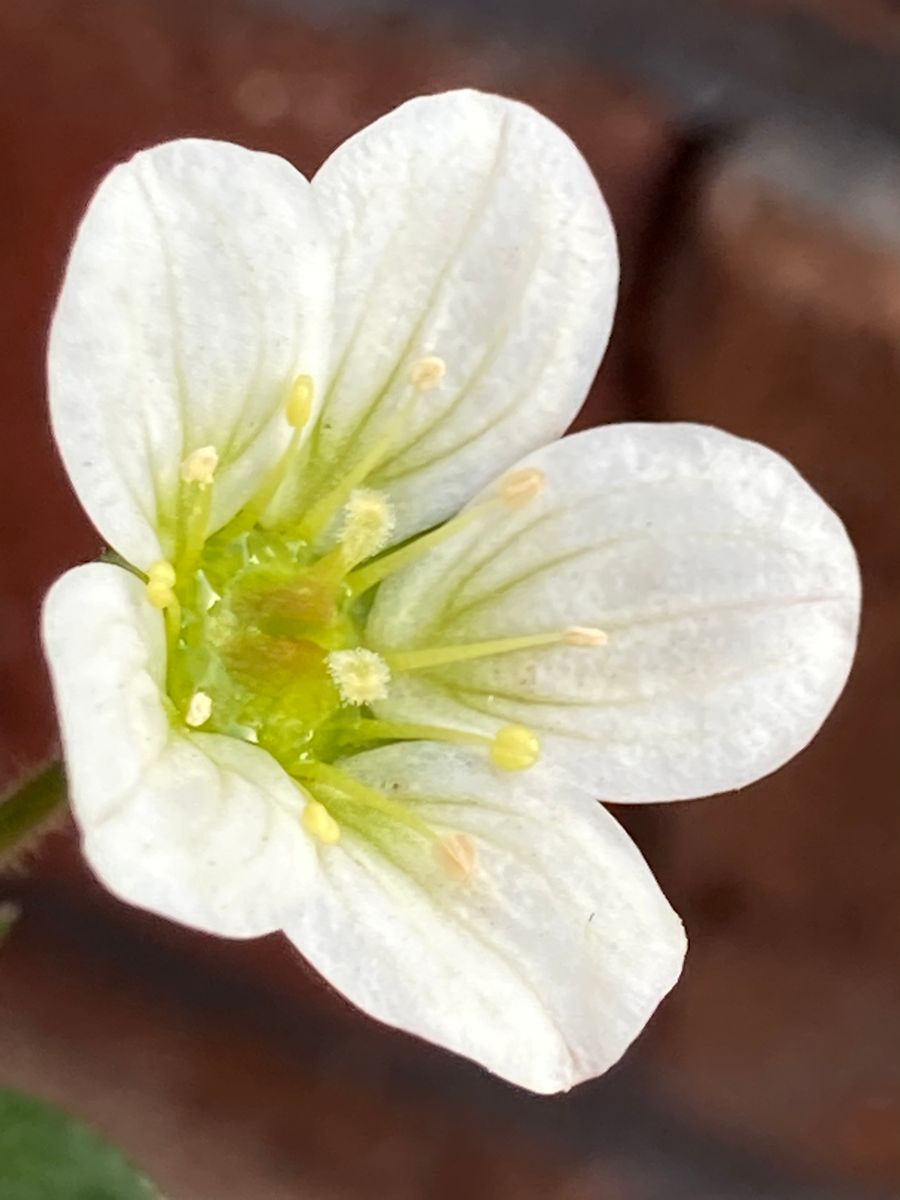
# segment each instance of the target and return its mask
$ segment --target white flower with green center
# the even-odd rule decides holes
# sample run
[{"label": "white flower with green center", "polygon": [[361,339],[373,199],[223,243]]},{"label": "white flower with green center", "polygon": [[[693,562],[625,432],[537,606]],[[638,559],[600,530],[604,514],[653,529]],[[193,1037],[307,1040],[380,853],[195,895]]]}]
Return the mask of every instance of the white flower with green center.
[{"label": "white flower with green center", "polygon": [[636,848],[594,797],[621,802],[676,800],[738,787],[774,769],[808,743],[840,692],[853,655],[860,595],[855,557],[840,522],[786,462],[759,446],[700,426],[620,424],[557,440],[581,405],[609,335],[618,273],[613,228],[597,185],[570,140],[525,105],[465,91],[412,101],[341,146],[310,184],[284,160],[221,143],[188,139],[155,148],[114,169],[97,190],[75,243],[52,328],[48,371],[54,432],[80,500],[116,555],[65,574],[47,598],[43,631],[58,703],[73,806],[93,870],[121,898],[202,930],[239,938],[282,930],[332,984],[368,1013],[455,1050],[531,1090],[555,1091],[602,1072],[618,1059],[678,977],[685,947],[682,928]]}]

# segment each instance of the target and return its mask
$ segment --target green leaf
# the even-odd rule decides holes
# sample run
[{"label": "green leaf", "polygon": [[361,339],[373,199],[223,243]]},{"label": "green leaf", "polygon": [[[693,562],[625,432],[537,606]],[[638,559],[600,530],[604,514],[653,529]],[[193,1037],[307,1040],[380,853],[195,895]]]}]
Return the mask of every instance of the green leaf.
[{"label": "green leaf", "polygon": [[161,1200],[158,1191],[131,1166],[119,1151],[103,1142],[92,1130],[50,1105],[13,1091],[0,1089],[0,1196],[5,1200]]}]

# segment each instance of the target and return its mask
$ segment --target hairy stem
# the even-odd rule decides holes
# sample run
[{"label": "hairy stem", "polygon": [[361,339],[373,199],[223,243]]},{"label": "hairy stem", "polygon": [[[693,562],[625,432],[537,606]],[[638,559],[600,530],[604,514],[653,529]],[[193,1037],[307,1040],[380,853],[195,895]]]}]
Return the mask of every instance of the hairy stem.
[{"label": "hairy stem", "polygon": [[0,802],[0,866],[17,857],[20,853],[33,847],[66,802],[65,774],[61,762],[56,760],[14,788]]}]

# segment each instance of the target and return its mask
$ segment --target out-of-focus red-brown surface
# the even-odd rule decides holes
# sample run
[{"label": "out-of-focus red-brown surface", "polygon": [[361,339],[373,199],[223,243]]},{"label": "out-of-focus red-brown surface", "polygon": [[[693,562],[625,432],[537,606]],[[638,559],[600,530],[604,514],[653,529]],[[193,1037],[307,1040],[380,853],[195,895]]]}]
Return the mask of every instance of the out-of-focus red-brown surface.
[{"label": "out-of-focus red-brown surface", "polygon": [[[841,147],[808,144],[808,135],[784,128],[739,144],[698,171],[692,211],[666,249],[666,269],[651,326],[661,415],[711,422],[764,441],[788,456],[841,513],[858,548],[866,587],[860,653],[847,691],[821,738],[792,764],[730,805],[713,801],[681,807],[668,827],[667,859],[697,914],[690,980],[701,1005],[677,1012],[667,1053],[676,1068],[674,1082],[717,1120],[772,1131],[781,1142],[837,1166],[900,1180],[900,740],[900,199],[898,162],[886,156],[857,159],[855,174],[834,188],[831,168]],[[819,184],[816,204],[797,190]]]},{"label": "out-of-focus red-brown surface", "polygon": [[[583,148],[604,187],[621,236],[624,281],[618,331],[582,423],[631,417],[707,420],[783,450],[844,515],[861,551],[868,600],[859,662],[846,696],[816,744],[784,771],[737,796],[624,815],[687,923],[693,944],[684,980],[622,1068],[567,1099],[530,1099],[437,1051],[370,1024],[320,985],[276,938],[250,945],[216,942],[125,910],[90,881],[72,838],[56,837],[27,879],[9,881],[25,912],[0,959],[0,1082],[34,1088],[92,1118],[148,1166],[173,1200],[366,1196],[649,1200],[823,1197],[833,1185],[900,1196],[900,869],[900,534],[900,202],[877,154],[853,166],[873,203],[828,193],[820,158],[842,147],[819,147],[815,125],[782,135],[780,159],[764,139],[687,147],[660,99],[596,70],[579,49],[548,51],[521,38],[445,33],[412,18],[347,11],[327,22],[245,0],[6,0],[0,11],[0,379],[5,435],[0,441],[0,672],[0,779],[47,751],[54,730],[35,628],[41,594],[56,575],[100,549],[54,458],[44,407],[43,350],[47,322],[73,228],[97,180],[113,162],[155,141],[188,134],[223,137],[283,153],[308,173],[347,135],[410,94],[468,84],[523,97],[560,122]],[[888,41],[890,14],[874,0],[863,10],[832,0],[805,0],[853,39]],[[895,238],[860,219],[860,208],[889,214],[896,202]],[[775,0],[746,0],[762,19]]]}]

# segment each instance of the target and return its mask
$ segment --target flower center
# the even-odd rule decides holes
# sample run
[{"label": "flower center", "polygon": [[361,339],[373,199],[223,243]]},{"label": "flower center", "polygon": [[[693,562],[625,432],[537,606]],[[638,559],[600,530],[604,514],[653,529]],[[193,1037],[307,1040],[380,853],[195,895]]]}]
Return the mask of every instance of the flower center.
[{"label": "flower center", "polygon": [[[372,654],[362,647],[362,613],[334,560],[343,550],[316,557],[305,539],[256,528],[232,538],[225,534],[207,539],[192,576],[177,585],[181,619],[174,646],[170,648],[168,690],[176,712],[191,726],[253,742],[270,752],[288,771],[310,758],[331,761],[353,749],[353,729],[359,719],[359,707],[387,694],[376,686],[374,664],[360,662],[355,673],[356,693],[350,663],[344,667],[345,682],[336,666],[344,657]],[[366,688],[366,667],[372,677]]]},{"label": "flower center", "polygon": [[[174,720],[196,729],[246,740],[269,752],[313,797],[304,814],[306,829],[324,845],[337,841],[344,818],[359,827],[359,812],[373,812],[435,839],[439,859],[464,876],[474,864],[474,853],[462,835],[439,837],[401,803],[359,783],[334,763],[379,743],[421,739],[482,746],[497,768],[525,770],[538,760],[539,738],[524,726],[510,725],[488,734],[437,726],[379,720],[371,707],[389,696],[392,675],[554,644],[597,646],[606,641],[602,631],[580,627],[473,643],[394,650],[384,657],[365,644],[364,628],[375,591],[386,577],[411,563],[474,520],[519,509],[542,492],[545,477],[533,467],[505,475],[493,496],[436,528],[389,551],[395,516],[387,496],[365,484],[403,430],[398,420],[289,528],[269,529],[261,523],[267,507],[301,455],[303,427],[312,411],[312,380],[301,375],[289,394],[284,415],[295,431],[283,458],[266,476],[252,502],[224,528],[207,536],[219,457],[214,446],[197,447],[182,463],[176,560],[154,564],[146,575],[147,600],[164,611],[167,634],[167,688]],[[430,356],[415,363],[409,378],[413,396],[440,384],[446,370],[442,360]]]}]

